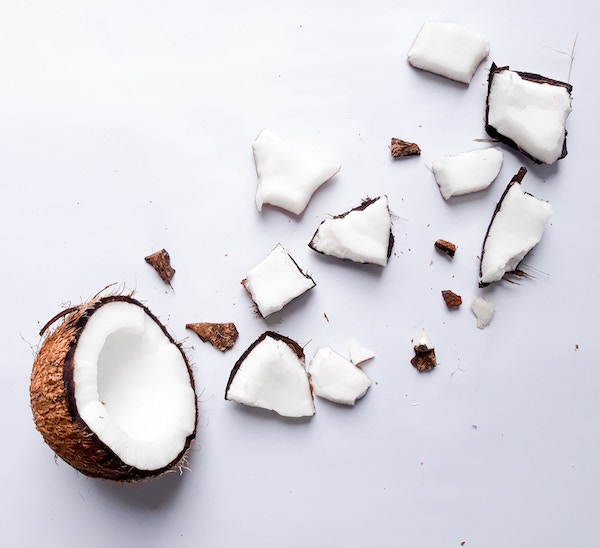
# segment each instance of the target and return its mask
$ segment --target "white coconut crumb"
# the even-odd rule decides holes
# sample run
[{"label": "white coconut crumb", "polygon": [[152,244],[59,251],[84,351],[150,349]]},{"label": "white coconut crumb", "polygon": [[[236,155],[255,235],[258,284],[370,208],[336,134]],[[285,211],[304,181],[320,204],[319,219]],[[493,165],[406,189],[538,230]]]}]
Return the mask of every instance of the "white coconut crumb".
[{"label": "white coconut crumb", "polygon": [[484,37],[457,24],[445,22],[430,23],[426,22],[421,28],[408,54],[408,62],[415,67],[460,82],[469,84],[476,69],[489,53],[489,42]]},{"label": "white coconut crumb", "polygon": [[348,341],[348,349],[350,360],[354,365],[359,367],[368,361],[372,360],[375,356],[375,352],[368,348],[363,346],[357,341],[353,339],[353,340]]},{"label": "white coconut crumb", "polygon": [[369,377],[359,368],[328,347],[324,347],[317,350],[309,368],[314,393],[318,396],[333,402],[348,405],[354,405],[357,400],[364,396],[371,384]]},{"label": "white coconut crumb", "polygon": [[477,328],[482,329],[488,325],[492,318],[495,310],[495,303],[494,303],[483,298],[484,297],[476,296],[471,305],[471,309],[475,315],[477,320]]},{"label": "white coconut crumb", "polygon": [[262,262],[249,271],[242,283],[256,305],[261,315],[265,318],[281,309],[291,301],[316,285],[313,279],[302,272],[294,260],[285,250],[281,244],[277,245]]},{"label": "white coconut crumb", "polygon": [[484,190],[495,180],[499,173],[503,162],[503,153],[498,149],[492,148],[474,150],[451,156],[444,156],[434,159],[432,165],[433,172],[443,198],[447,200],[451,197]]},{"label": "white coconut crumb", "polygon": [[266,129],[261,131],[252,145],[258,179],[257,189],[255,199],[257,209],[261,212],[263,204],[269,204],[299,215],[304,211],[314,193],[320,186],[339,172],[342,167],[338,164],[327,163],[323,161],[310,151],[291,145],[281,139]]},{"label": "white coconut crumb", "polygon": [[431,339],[429,335],[424,328],[422,331],[419,339],[417,345],[423,348],[421,349],[423,350],[434,350],[434,347]]}]

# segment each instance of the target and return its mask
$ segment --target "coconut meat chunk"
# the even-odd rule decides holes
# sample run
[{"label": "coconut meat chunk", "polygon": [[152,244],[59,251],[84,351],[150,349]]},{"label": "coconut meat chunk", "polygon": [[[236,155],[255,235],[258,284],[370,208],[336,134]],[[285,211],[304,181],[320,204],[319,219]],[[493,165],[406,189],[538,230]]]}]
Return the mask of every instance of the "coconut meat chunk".
[{"label": "coconut meat chunk", "polygon": [[552,206],[547,202],[536,198],[522,189],[520,182],[527,171],[523,167],[509,184],[495,210],[484,241],[480,265],[480,286],[484,286],[501,279],[506,273],[514,271],[525,256],[540,240],[552,214]]},{"label": "coconut meat chunk", "polygon": [[437,74],[456,81],[469,84],[476,69],[489,53],[489,42],[482,36],[457,24],[446,22],[426,22],[420,30],[408,54],[408,61],[413,67]]},{"label": "coconut meat chunk", "polygon": [[495,310],[495,303],[485,299],[480,296],[478,296],[473,299],[471,306],[471,309],[476,317],[477,325],[478,329],[484,329],[488,325],[492,318]]},{"label": "coconut meat chunk", "polygon": [[350,211],[332,218],[324,220],[317,229],[309,245],[314,250],[321,253],[342,259],[347,259],[360,263],[370,263],[382,266],[387,264],[393,242],[393,237],[391,233],[391,217],[389,209],[387,196],[381,196],[377,198],[367,200],[357,207]]},{"label": "coconut meat chunk", "polygon": [[266,332],[251,345],[234,366],[226,390],[225,398],[245,405],[267,409],[287,417],[303,417],[315,415],[314,404],[308,375],[304,366],[304,355],[300,346],[290,339],[272,332]]},{"label": "coconut meat chunk", "polygon": [[356,340],[352,339],[353,340],[348,341],[348,351],[351,363],[357,366],[361,366],[366,362],[372,360],[376,355],[374,351],[364,346]]},{"label": "coconut meat chunk", "polygon": [[310,365],[309,370],[314,391],[317,396],[339,404],[354,405],[356,401],[364,396],[371,384],[371,380],[362,370],[327,346],[318,349]]},{"label": "coconut meat chunk", "polygon": [[297,264],[285,250],[281,244],[277,245],[264,260],[248,272],[242,284],[248,292],[256,305],[260,314],[265,318],[280,310],[291,301],[316,285],[313,279],[301,271]]},{"label": "coconut meat chunk", "polygon": [[191,384],[187,365],[178,347],[170,341],[159,324],[148,315],[143,308],[125,301],[114,301],[99,308],[91,315],[81,335],[73,357],[74,399],[79,416],[96,435],[126,464],[141,470],[153,470],[165,467],[177,458],[185,447],[186,439],[195,431],[196,411],[195,393]]},{"label": "coconut meat chunk", "polygon": [[571,86],[536,75],[509,70],[507,66],[498,68],[493,64],[490,72],[487,104],[486,129],[491,136],[497,138],[519,150],[538,163],[551,164],[566,155],[566,122],[571,110]]},{"label": "coconut meat chunk", "polygon": [[314,192],[323,184],[339,172],[342,167],[338,164],[327,163],[310,151],[287,143],[267,129],[261,131],[252,145],[258,179],[255,201],[259,212],[264,204],[269,204],[298,215],[302,213],[308,204]]},{"label": "coconut meat chunk", "polygon": [[433,159],[432,168],[436,182],[444,199],[448,199],[453,196],[463,195],[485,189],[495,180],[499,173],[503,162],[503,153],[495,148],[475,150],[451,156],[444,156]]}]

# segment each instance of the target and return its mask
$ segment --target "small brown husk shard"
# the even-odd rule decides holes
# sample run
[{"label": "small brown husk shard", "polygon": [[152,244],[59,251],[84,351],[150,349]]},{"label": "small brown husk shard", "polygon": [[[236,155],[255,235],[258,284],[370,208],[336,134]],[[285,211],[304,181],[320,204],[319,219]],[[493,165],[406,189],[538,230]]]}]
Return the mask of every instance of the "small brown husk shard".
[{"label": "small brown husk shard", "polygon": [[[422,342],[414,346],[415,355],[411,360],[411,364],[420,372],[424,372],[429,371],[436,367],[437,364],[434,346],[426,343],[423,340]],[[426,337],[427,341],[428,337]]]},{"label": "small brown husk shard", "polygon": [[395,158],[410,156],[420,155],[421,151],[420,147],[415,143],[410,142],[406,141],[396,138],[391,138],[391,144],[390,148],[392,157]]},{"label": "small brown husk shard", "polygon": [[238,331],[234,323],[214,323],[203,322],[197,323],[186,324],[186,328],[191,330],[198,335],[202,342],[207,342],[216,348],[223,352],[233,347],[239,335]]},{"label": "small brown husk shard", "polygon": [[455,293],[450,290],[442,290],[441,293],[447,307],[449,309],[457,308],[462,305],[462,300],[461,296]]},{"label": "small brown husk shard", "polygon": [[170,264],[170,257],[165,248],[145,257],[145,261],[153,267],[163,281],[171,286],[171,281],[176,271]]},{"label": "small brown husk shard", "polygon": [[456,245],[451,242],[441,239],[435,241],[434,245],[437,249],[446,254],[450,257],[454,257],[457,247]]}]

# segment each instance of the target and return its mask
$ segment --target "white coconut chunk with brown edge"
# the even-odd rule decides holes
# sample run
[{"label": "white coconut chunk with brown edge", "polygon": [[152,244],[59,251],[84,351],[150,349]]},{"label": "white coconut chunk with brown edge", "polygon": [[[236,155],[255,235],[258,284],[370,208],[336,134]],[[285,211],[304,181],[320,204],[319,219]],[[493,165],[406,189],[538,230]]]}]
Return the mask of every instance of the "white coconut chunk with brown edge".
[{"label": "white coconut chunk with brown edge", "polygon": [[309,366],[309,371],[314,392],[318,396],[336,403],[348,405],[354,405],[356,401],[364,396],[371,385],[371,381],[364,371],[328,347],[318,349]]},{"label": "white coconut chunk with brown edge", "polygon": [[474,150],[450,156],[443,156],[435,158],[432,163],[432,170],[443,198],[447,200],[453,196],[457,196],[484,190],[495,180],[499,173],[503,162],[503,153],[499,149],[493,148]]},{"label": "white coconut chunk with brown edge", "polygon": [[477,325],[478,329],[484,329],[488,325],[492,318],[495,310],[495,303],[485,299],[480,296],[478,296],[473,299],[471,306],[471,309],[476,317]]},{"label": "white coconut chunk with brown edge", "polygon": [[386,195],[371,199],[367,199],[359,206],[349,211],[325,220],[320,224],[308,245],[314,250],[323,254],[360,263],[370,263],[385,266],[390,256],[394,240],[391,230],[391,216]]},{"label": "white coconut chunk with brown edge", "polygon": [[566,121],[572,109],[571,85],[536,74],[511,70],[507,67],[498,67],[492,63],[489,76],[486,112],[486,130],[488,134],[529,157],[537,163],[551,164],[566,156]]},{"label": "white coconut chunk with brown edge", "polygon": [[269,204],[299,215],[305,210],[312,196],[317,189],[340,171],[341,165],[326,162],[310,151],[300,147],[285,142],[269,130],[263,129],[252,145],[258,180],[255,201],[259,212],[264,204]]},{"label": "white coconut chunk with brown edge", "polygon": [[488,40],[479,34],[457,24],[448,22],[426,22],[421,28],[408,53],[408,61],[414,67],[463,83],[469,84],[478,66],[488,56],[490,47]]},{"label": "white coconut chunk with brown edge", "polygon": [[375,352],[368,348],[363,346],[359,341],[353,339],[348,341],[348,351],[350,360],[354,365],[359,367],[368,361],[372,360],[375,356]]},{"label": "white coconut chunk with brown edge", "polygon": [[254,302],[261,316],[265,318],[281,309],[294,299],[313,288],[316,284],[311,276],[304,274],[297,264],[281,244],[277,245],[264,260],[248,272],[242,283]]},{"label": "white coconut chunk with brown edge", "polygon": [[481,256],[479,286],[483,287],[503,278],[505,274],[515,271],[525,256],[540,240],[552,214],[552,206],[547,202],[536,198],[522,189],[521,182],[527,171],[523,166],[508,185],[496,207],[485,236]]},{"label": "white coconut chunk with brown edge", "polygon": [[98,298],[68,311],[64,322],[46,337],[34,363],[30,389],[31,405],[36,426],[46,442],[57,455],[85,475],[122,481],[132,481],[159,475],[185,462],[186,455],[195,436],[197,419],[197,401],[190,367],[183,351],[155,316],[142,304],[129,296],[114,295]]},{"label": "white coconut chunk with brown edge", "polygon": [[266,331],[243,354],[232,369],[225,392],[225,399],[233,401],[249,406],[271,410],[284,417],[309,417],[314,415],[315,409],[309,377],[306,370],[304,353],[298,343],[289,338],[274,332]]}]

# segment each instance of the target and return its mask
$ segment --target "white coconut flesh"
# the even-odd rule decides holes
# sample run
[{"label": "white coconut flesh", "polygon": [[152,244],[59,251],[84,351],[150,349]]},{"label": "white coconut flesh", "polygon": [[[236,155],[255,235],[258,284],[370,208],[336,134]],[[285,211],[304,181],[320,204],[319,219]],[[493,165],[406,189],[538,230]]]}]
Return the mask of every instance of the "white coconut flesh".
[{"label": "white coconut flesh", "polygon": [[195,395],[186,363],[179,349],[166,335],[160,326],[139,306],[123,300],[104,304],[92,314],[81,333],[73,358],[74,397],[79,416],[96,435],[107,446],[126,464],[140,470],[157,470],[169,465],[182,453],[188,437],[194,432],[196,417]]},{"label": "white coconut flesh", "polygon": [[503,152],[495,148],[475,150],[451,156],[442,156],[433,160],[432,165],[434,176],[444,199],[479,191],[486,188],[495,180],[499,173],[503,162]]},{"label": "white coconut flesh", "polygon": [[408,62],[415,67],[460,82],[469,84],[476,69],[489,53],[489,42],[481,35],[454,23],[442,22],[432,23],[428,22],[423,25],[416,38],[408,54]]},{"label": "white coconut flesh", "polygon": [[348,351],[351,363],[352,363],[356,366],[360,366],[366,362],[369,361],[375,357],[375,352],[372,350],[364,346],[356,340],[352,339],[353,340],[348,341]]},{"label": "white coconut flesh", "polygon": [[474,298],[474,299],[471,305],[471,309],[476,317],[477,325],[478,329],[483,329],[488,325],[492,318],[495,310],[495,303],[485,299],[482,297],[478,296]]},{"label": "white coconut flesh", "polygon": [[252,145],[258,179],[255,201],[258,210],[261,211],[264,204],[269,204],[298,215],[302,213],[316,190],[340,171],[341,165],[326,162],[310,151],[300,147],[295,146],[284,141],[267,129],[261,131]]},{"label": "white coconut flesh", "polygon": [[247,273],[246,277],[242,282],[263,317],[267,317],[280,310],[291,301],[316,285],[313,279],[302,272],[296,263],[279,243],[263,261]]},{"label": "white coconut flesh", "polygon": [[540,240],[552,214],[552,206],[547,202],[536,198],[530,194],[523,191],[520,183],[512,181],[509,185],[502,198],[491,221],[483,247],[480,269],[480,285],[485,285],[500,280],[506,273],[514,271],[525,256]]},{"label": "white coconut flesh", "polygon": [[558,85],[526,79],[514,71],[504,69],[492,72],[489,86],[487,124],[501,136],[510,139],[525,153],[541,163],[552,164],[563,156],[566,122],[571,110],[571,97],[569,89],[564,85]]},{"label": "white coconut flesh", "polygon": [[358,367],[328,347],[318,349],[310,365],[309,370],[314,391],[316,395],[333,402],[348,405],[354,405],[356,401],[364,396],[371,384],[369,377]]},{"label": "white coconut flesh", "polygon": [[361,206],[339,216],[327,219],[320,224],[309,245],[313,249],[324,254],[361,263],[370,263],[382,266],[386,266],[390,249],[391,229],[391,217],[389,209],[387,196],[382,196],[366,202]]},{"label": "white coconut flesh", "polygon": [[315,409],[309,379],[302,359],[297,353],[302,351],[299,346],[294,351],[290,346],[290,340],[267,332],[256,341],[241,358],[233,369],[226,391],[226,399],[250,406],[274,411],[280,415],[288,417],[305,417],[314,415]]}]

